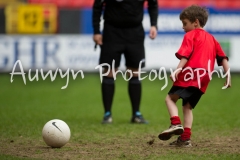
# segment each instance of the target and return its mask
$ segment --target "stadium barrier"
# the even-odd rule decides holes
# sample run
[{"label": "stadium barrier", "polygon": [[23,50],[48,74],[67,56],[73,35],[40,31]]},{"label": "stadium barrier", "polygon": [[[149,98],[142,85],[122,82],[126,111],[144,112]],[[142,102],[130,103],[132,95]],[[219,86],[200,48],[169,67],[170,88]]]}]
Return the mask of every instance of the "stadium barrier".
[{"label": "stadium barrier", "polygon": [[[76,70],[81,70],[85,72],[98,72],[95,68],[98,64],[99,53],[100,49],[94,50],[94,43],[91,35],[40,35],[38,36],[0,36],[0,72],[11,72],[16,61],[20,60],[25,71],[33,71],[36,69],[43,69],[44,71],[60,69],[63,70],[71,69]],[[148,70],[159,69],[163,66],[169,72],[171,68],[175,69],[179,61],[175,56],[175,52],[178,50],[182,40],[182,35],[159,35],[153,42],[150,38],[146,38],[145,42],[146,50],[146,68],[143,70]],[[240,47],[239,49],[240,40],[240,36],[230,36],[216,35],[217,39],[223,45],[225,52],[229,55],[231,71],[240,72],[240,65],[239,61],[240,57]],[[125,69],[123,60],[120,68]]]}]

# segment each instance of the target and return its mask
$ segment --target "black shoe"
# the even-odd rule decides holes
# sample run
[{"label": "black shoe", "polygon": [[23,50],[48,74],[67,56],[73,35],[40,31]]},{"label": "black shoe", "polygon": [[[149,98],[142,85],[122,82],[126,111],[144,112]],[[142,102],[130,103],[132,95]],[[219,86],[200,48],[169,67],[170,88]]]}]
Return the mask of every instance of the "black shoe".
[{"label": "black shoe", "polygon": [[192,147],[191,140],[189,139],[184,141],[183,139],[182,141],[180,135],[177,140],[174,141],[169,144],[170,146],[183,147]]},{"label": "black shoe", "polygon": [[111,114],[110,112],[106,112],[103,118],[102,123],[103,124],[111,124],[112,123],[112,119]]},{"label": "black shoe", "polygon": [[140,124],[148,124],[148,121],[145,120],[141,114],[142,113],[137,112],[139,113],[137,114],[136,115],[132,117],[131,122],[131,123]]}]

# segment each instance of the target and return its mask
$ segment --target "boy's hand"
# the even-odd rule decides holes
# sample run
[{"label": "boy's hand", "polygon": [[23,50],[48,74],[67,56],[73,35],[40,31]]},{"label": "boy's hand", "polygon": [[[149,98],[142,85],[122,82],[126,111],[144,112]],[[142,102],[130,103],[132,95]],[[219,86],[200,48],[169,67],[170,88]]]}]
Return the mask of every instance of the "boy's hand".
[{"label": "boy's hand", "polygon": [[170,73],[170,79],[173,81],[172,75]]},{"label": "boy's hand", "polygon": [[223,87],[222,88],[222,89],[226,89],[231,87],[231,78],[229,77],[230,78],[227,77]]},{"label": "boy's hand", "polygon": [[179,79],[178,78],[179,73],[183,70],[178,69],[174,75],[173,76],[175,77],[172,77],[172,73],[170,76],[170,79],[174,82]]},{"label": "boy's hand", "polygon": [[221,88],[224,89],[231,87],[231,80],[230,69],[228,63],[228,61],[225,57],[222,61],[222,65],[225,73],[227,74],[226,79],[226,80],[223,87]]},{"label": "boy's hand", "polygon": [[183,70],[179,70],[175,73],[175,77],[177,81],[178,79],[178,77],[179,73]]}]

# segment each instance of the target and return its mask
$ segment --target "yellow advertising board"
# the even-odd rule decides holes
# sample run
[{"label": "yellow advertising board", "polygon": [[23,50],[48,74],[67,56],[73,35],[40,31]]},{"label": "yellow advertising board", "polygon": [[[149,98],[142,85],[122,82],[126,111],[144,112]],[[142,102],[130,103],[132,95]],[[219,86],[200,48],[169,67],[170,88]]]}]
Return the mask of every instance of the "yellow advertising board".
[{"label": "yellow advertising board", "polygon": [[9,33],[14,34],[18,33],[23,34],[39,34],[52,33],[56,33],[57,31],[57,8],[55,5],[45,4],[47,5],[33,4],[16,4],[12,5],[8,5],[5,9],[6,19],[6,32]]},{"label": "yellow advertising board", "polygon": [[43,33],[44,23],[43,11],[43,7],[39,5],[30,5],[32,6],[26,5],[20,5],[18,8],[18,33]]}]

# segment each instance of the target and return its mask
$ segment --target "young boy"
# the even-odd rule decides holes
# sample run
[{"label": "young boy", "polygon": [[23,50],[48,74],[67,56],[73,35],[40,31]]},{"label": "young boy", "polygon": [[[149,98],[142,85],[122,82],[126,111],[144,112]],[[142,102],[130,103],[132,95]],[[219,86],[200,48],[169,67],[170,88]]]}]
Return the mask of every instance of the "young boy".
[{"label": "young boy", "polygon": [[[214,37],[203,29],[207,21],[208,17],[208,13],[206,8],[195,5],[193,5],[183,10],[180,15],[180,19],[182,22],[184,31],[186,32],[182,44],[180,48],[175,55],[180,61],[175,72],[169,77],[174,81],[173,85],[168,94],[165,100],[168,110],[170,117],[171,122],[171,126],[166,130],[159,134],[159,139],[164,140],[168,140],[174,135],[180,135],[176,141],[169,144],[173,146],[191,147],[191,141],[190,141],[193,118],[192,110],[197,104],[203,94],[204,94],[211,79],[211,75],[214,69],[215,59],[216,59],[218,65],[222,65],[225,73],[227,73],[227,80],[224,85],[227,87],[231,87],[230,75],[228,63],[228,57],[227,57]],[[181,121],[178,115],[178,109],[176,103],[179,98],[183,99],[182,100],[183,112],[184,120],[183,127]]]}]

